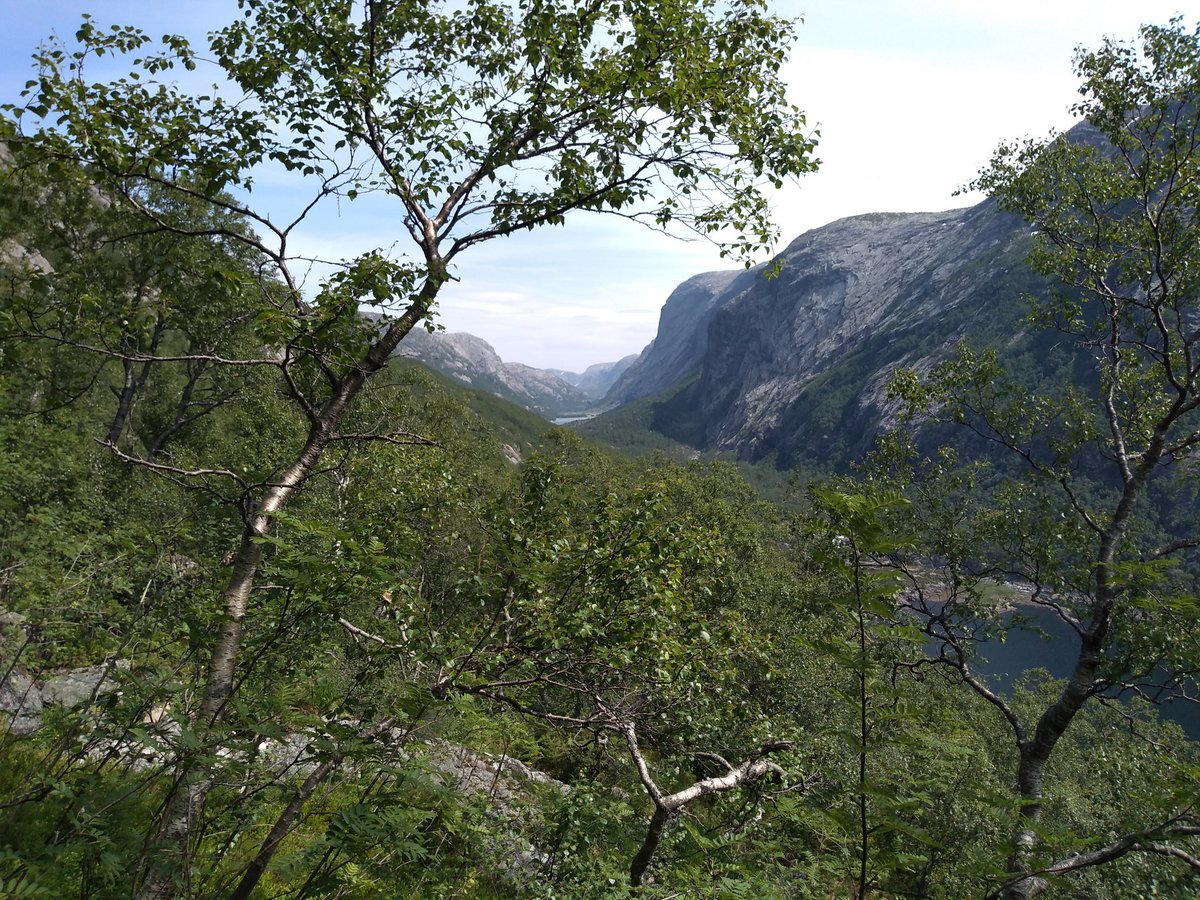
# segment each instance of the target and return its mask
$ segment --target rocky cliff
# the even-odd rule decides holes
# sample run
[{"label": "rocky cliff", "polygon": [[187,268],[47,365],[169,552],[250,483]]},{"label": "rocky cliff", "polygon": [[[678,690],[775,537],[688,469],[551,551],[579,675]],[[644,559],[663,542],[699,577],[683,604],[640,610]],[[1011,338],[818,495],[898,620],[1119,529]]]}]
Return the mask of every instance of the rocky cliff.
[{"label": "rocky cliff", "polygon": [[638,358],[638,354],[631,354],[617,361],[594,364],[580,373],[556,369],[547,370],[582,392],[593,400],[601,400],[612,388],[615,383]]},{"label": "rocky cliff", "polygon": [[1041,287],[1024,262],[1029,229],[989,201],[968,209],[940,213],[874,214],[845,219],[806,233],[791,243],[770,267],[697,276],[678,287],[663,308],[658,335],[605,398],[612,406],[654,396],[652,428],[698,449],[727,451],[749,461],[772,457],[783,467],[802,460],[840,464],[869,447],[875,434],[891,422],[895,413],[885,399],[889,375],[898,365],[927,370],[964,336],[987,342],[1011,340],[1022,332],[1022,294]]},{"label": "rocky cliff", "polygon": [[741,271],[724,271],[695,275],[677,287],[668,298],[661,311],[658,330],[655,338],[617,380],[605,398],[605,403],[611,406],[654,395],[668,388],[700,365],[707,345],[707,325],[714,311],[732,295],[732,285],[744,283],[749,274]]},{"label": "rocky cliff", "polygon": [[487,341],[467,333],[431,333],[415,328],[401,343],[397,351],[398,355],[416,359],[469,386],[488,391],[549,418],[580,413],[594,406],[594,399],[551,372],[516,363],[505,363]]}]

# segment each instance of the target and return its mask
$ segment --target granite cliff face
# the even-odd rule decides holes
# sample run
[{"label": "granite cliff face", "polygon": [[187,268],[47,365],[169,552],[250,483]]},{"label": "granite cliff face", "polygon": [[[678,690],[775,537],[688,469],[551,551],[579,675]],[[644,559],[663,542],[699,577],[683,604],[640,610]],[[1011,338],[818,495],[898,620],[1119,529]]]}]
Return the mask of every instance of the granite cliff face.
[{"label": "granite cliff face", "polygon": [[1023,261],[1028,245],[1028,226],[986,202],[972,208],[941,213],[873,214],[841,220],[799,236],[777,257],[778,271],[772,278],[768,267],[698,276],[678,287],[663,308],[658,335],[610,392],[605,402],[616,405],[654,396],[652,428],[698,449],[728,451],[751,461],[773,456],[781,466],[804,460],[842,462],[860,454],[896,415],[885,398],[889,375],[898,365],[927,370],[964,336],[984,342],[1011,341],[1021,331],[1022,295],[1041,287]]},{"label": "granite cliff face", "polygon": [[656,337],[619,377],[604,399],[608,406],[618,405],[662,392],[700,365],[707,345],[707,325],[713,313],[731,294],[732,285],[744,283],[749,273],[742,271],[721,271],[694,276],[681,284],[671,293],[662,309]]},{"label": "granite cliff face", "polygon": [[594,405],[594,400],[582,391],[550,372],[521,364],[504,362],[488,342],[468,333],[431,333],[415,328],[405,337],[396,351],[398,355],[415,359],[467,385],[487,391],[549,418],[580,413]]}]

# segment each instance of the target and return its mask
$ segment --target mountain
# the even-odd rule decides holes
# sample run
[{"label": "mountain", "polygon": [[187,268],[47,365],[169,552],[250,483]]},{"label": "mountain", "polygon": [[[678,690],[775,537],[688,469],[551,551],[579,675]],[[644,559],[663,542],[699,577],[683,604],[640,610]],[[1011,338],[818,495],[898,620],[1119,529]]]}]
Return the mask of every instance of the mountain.
[{"label": "mountain", "polygon": [[557,369],[546,370],[578,389],[593,400],[602,400],[616,381],[638,358],[638,354],[631,354],[618,361],[594,364],[581,373]]},{"label": "mountain", "polygon": [[529,453],[545,444],[547,436],[555,428],[545,418],[498,396],[490,390],[472,388],[449,376],[415,359],[402,357],[393,361],[392,369],[410,397],[445,397],[470,409],[478,421],[477,435],[488,435],[483,440],[499,448],[505,459],[510,463],[516,464],[528,457]]},{"label": "mountain", "polygon": [[663,391],[700,365],[707,343],[707,326],[713,312],[732,292],[732,285],[745,286],[754,278],[743,270],[706,273],[692,277],[677,287],[668,298],[661,312],[658,330],[655,338],[617,380],[605,398],[605,404],[620,405]]},{"label": "mountain", "polygon": [[594,406],[594,398],[551,372],[516,363],[505,363],[487,341],[467,333],[430,333],[422,329],[414,329],[404,339],[396,351],[398,355],[418,360],[466,385],[490,392],[548,418],[581,413]]},{"label": "mountain", "polygon": [[[897,410],[885,399],[890,373],[899,366],[928,370],[965,336],[981,343],[1007,343],[1012,352],[1050,352],[1024,331],[1022,295],[1044,287],[1023,261],[1029,245],[1028,225],[986,201],[974,207],[940,213],[872,214],[844,219],[800,235],[771,263],[746,271],[707,273],[684,281],[665,302],[656,337],[613,386],[604,403],[613,406],[649,404],[648,425],[656,433],[696,449],[727,452],[749,462],[771,458],[782,468],[805,462],[843,464],[869,448],[876,434],[894,421]],[[582,428],[599,434],[605,427],[604,416]]]}]

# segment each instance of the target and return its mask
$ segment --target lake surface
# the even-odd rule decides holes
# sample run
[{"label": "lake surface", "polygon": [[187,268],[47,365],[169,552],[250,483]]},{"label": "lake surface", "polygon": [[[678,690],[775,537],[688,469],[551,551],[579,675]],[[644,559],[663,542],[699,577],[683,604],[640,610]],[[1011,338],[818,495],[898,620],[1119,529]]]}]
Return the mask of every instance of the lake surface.
[{"label": "lake surface", "polygon": [[[1057,679],[1066,679],[1071,673],[1076,656],[1077,638],[1072,628],[1049,610],[1033,606],[1022,606],[1019,613],[1032,627],[1010,629],[1005,643],[993,642],[980,648],[980,657],[973,662],[973,670],[986,677],[989,686],[1008,695],[1022,675],[1032,669],[1041,668]],[[1192,740],[1200,740],[1200,706],[1186,701],[1168,702],[1159,705],[1160,716],[1180,725]],[[1010,621],[1014,614],[1008,614],[1005,620]]]}]

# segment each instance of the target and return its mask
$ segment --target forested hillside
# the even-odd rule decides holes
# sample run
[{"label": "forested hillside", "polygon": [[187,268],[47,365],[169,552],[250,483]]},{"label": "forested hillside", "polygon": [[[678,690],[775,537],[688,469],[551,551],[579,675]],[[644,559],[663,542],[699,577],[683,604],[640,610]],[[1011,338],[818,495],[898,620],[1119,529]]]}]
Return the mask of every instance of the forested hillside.
[{"label": "forested hillside", "polygon": [[[607,211],[742,233],[731,253],[769,242],[768,188],[813,166],[814,147],[778,76],[793,29],[751,2],[340,5],[247,0],[245,18],[213,34],[207,53],[244,95],[191,95],[169,75],[205,62],[181,40],[84,24],[72,45],[47,44],[25,98],[5,108],[0,230],[0,895],[164,898],[1195,897],[1200,884],[1197,746],[1158,707],[1191,699],[1198,662],[1194,500],[1200,376],[1197,342],[1200,38],[1175,23],[1079,57],[1086,115],[1118,151],[1063,140],[1002,149],[980,179],[1006,214],[1033,224],[1032,272],[1056,286],[1027,321],[1091,361],[1043,392],[1000,350],[959,343],[936,366],[898,370],[887,388],[896,420],[852,475],[827,475],[786,511],[759,498],[730,464],[623,458],[495,398],[461,389],[393,353],[429,316],[459,252],[517,231],[563,223],[567,211]],[[302,291],[288,247],[293,228],[252,205],[259,166],[294,173],[318,204],[376,191],[395,203],[411,255],[367,252]],[[1043,617],[1067,633],[1045,651],[1064,663],[1065,680],[1034,667],[1009,683],[980,673],[1006,636]],[[136,77],[93,85],[79,67],[96,56],[131,55]],[[950,448],[914,447],[911,426],[934,420],[974,436]]]},{"label": "forested hillside", "polygon": [[551,419],[561,416],[577,415],[590,407],[594,402],[588,395],[552,372],[502,360],[491,346],[481,339],[470,334],[418,331],[407,336],[397,349],[399,355],[416,359],[471,387],[490,391],[496,395]]}]

